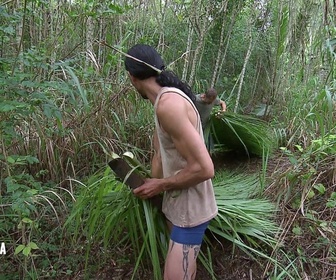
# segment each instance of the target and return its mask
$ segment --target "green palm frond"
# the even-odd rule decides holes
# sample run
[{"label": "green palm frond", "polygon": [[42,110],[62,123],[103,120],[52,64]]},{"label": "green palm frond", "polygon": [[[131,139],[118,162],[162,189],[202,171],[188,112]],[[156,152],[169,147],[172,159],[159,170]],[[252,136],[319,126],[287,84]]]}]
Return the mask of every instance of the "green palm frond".
[{"label": "green palm frond", "polygon": [[266,245],[270,248],[274,248],[277,243],[276,236],[280,229],[274,220],[276,212],[275,205],[265,199],[256,196],[260,183],[259,179],[257,175],[248,175],[243,173],[223,171],[214,177],[214,187],[217,205],[218,205],[218,215],[211,223],[209,227],[211,232],[233,242],[237,246],[248,254],[255,254],[269,258],[262,250],[258,250]]},{"label": "green palm frond", "polygon": [[[87,260],[91,247],[95,244],[102,244],[106,247],[118,248],[120,246],[131,245],[134,256],[134,262],[133,279],[140,267],[147,267],[151,264],[154,279],[162,279],[161,261],[165,258],[168,246],[168,233],[165,219],[159,211],[148,202],[137,199],[125,185],[116,180],[111,171],[108,167],[106,170],[102,170],[88,180],[88,184],[84,186],[78,198],[67,224],[77,234],[76,239],[87,239]],[[219,210],[218,216],[209,224],[209,230],[214,234],[228,240],[248,254],[266,258],[271,258],[264,252],[265,247],[274,248],[276,243],[275,236],[279,229],[274,220],[275,209],[274,205],[264,199],[257,197],[260,181],[257,175],[248,175],[236,172],[223,171],[217,174],[213,181],[216,199]],[[211,256],[203,252],[199,257],[204,264],[209,264]],[[209,265],[207,269],[213,274]]]},{"label": "green palm frond", "polygon": [[218,114],[218,112],[213,112],[210,117],[210,131],[214,136],[215,144],[222,145],[224,149],[244,153],[248,155],[255,155],[262,156],[267,151],[272,152],[276,146],[277,140],[272,129],[268,125],[265,121],[252,116],[226,112]]}]

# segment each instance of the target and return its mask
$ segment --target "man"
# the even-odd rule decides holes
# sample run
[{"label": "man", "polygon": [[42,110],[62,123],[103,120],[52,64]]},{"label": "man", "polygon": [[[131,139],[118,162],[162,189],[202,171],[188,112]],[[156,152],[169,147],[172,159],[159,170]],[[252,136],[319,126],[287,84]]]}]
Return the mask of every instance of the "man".
[{"label": "man", "polygon": [[155,49],[147,45],[136,45],[128,51],[125,61],[125,66],[129,74],[131,82],[135,88],[144,99],[148,99],[154,107],[155,113],[155,123],[156,129],[154,137],[154,146],[155,152],[152,162],[152,178],[146,180],[143,185],[134,190],[134,194],[142,199],[147,199],[160,193],[164,192],[162,210],[171,225],[170,242],[165,264],[164,275],[164,280],[188,280],[195,279],[196,273],[196,262],[204,234],[209,223],[217,214],[218,209],[216,203],[211,179],[214,175],[214,166],[204,143],[200,118],[198,112],[193,103],[195,97],[188,85],[180,81],[173,72],[164,70],[164,64],[162,59]]},{"label": "man", "polygon": [[217,93],[217,91],[213,88],[209,88],[205,93],[196,95],[196,99],[195,104],[197,109],[198,109],[202,122],[202,126],[203,130],[204,130],[207,124],[213,107],[218,105],[221,106],[221,109],[223,112],[226,111],[226,103],[218,98]]},{"label": "man", "polygon": [[214,141],[209,129],[206,129],[208,125],[211,112],[214,106],[221,106],[221,109],[223,112],[226,111],[226,103],[218,98],[216,89],[210,88],[209,88],[206,93],[196,95],[195,105],[200,115],[202,124],[202,127],[206,141],[206,145],[209,152],[210,152],[210,154],[214,147]]}]

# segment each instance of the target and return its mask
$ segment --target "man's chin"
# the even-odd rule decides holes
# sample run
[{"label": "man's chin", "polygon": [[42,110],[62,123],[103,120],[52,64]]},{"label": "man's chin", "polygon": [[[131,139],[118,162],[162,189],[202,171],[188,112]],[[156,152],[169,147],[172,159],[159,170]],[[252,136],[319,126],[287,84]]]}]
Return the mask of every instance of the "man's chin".
[{"label": "man's chin", "polygon": [[145,95],[143,93],[142,95],[141,93],[141,97],[146,100],[147,99],[149,98]]}]

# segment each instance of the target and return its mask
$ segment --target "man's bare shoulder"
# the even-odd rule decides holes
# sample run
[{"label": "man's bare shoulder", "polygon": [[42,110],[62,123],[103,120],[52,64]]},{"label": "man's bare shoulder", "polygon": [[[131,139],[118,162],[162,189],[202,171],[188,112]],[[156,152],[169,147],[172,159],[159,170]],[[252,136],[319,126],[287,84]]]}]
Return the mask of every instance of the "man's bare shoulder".
[{"label": "man's bare shoulder", "polygon": [[188,102],[184,97],[180,95],[175,92],[167,92],[163,94],[158,102],[157,109],[157,113],[160,114],[165,114],[165,112],[169,113],[170,112],[175,112],[175,113],[185,109],[188,103]]},{"label": "man's bare shoulder", "polygon": [[185,100],[185,98],[181,95],[173,91],[168,91],[163,94],[162,94],[159,102],[166,102],[180,100]]}]

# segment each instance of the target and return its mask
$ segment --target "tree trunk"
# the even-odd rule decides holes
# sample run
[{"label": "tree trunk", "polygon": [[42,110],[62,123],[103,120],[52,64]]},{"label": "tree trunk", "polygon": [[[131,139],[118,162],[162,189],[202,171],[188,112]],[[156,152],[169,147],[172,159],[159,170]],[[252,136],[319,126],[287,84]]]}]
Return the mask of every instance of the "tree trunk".
[{"label": "tree trunk", "polygon": [[[210,27],[209,16],[210,7],[208,6],[207,5],[205,14],[201,19],[201,27],[199,35],[198,43],[195,50],[192,63],[189,79],[188,83],[191,87],[193,85],[196,73],[196,69],[198,64],[202,62],[200,58],[202,53],[201,52],[202,48],[204,44],[205,38]],[[197,26],[197,22],[195,18],[195,22]]]},{"label": "tree trunk", "polygon": [[[160,1],[158,4],[155,0],[153,3],[154,7],[154,14],[156,18],[158,27],[160,31],[158,45],[158,49],[159,53],[164,53],[165,45],[165,31],[166,11],[168,3],[168,0],[164,0],[164,5],[163,7],[161,3],[159,3],[163,1]],[[156,6],[157,4],[159,5],[159,9],[158,10]]]},{"label": "tree trunk", "polygon": [[223,17],[222,21],[221,32],[220,36],[218,52],[214,69],[212,79],[210,85],[211,88],[213,88],[217,79],[220,67],[220,62],[221,64],[223,54],[222,50],[224,45],[225,25],[226,24],[225,19],[225,15],[227,7],[228,1],[225,1],[225,6],[223,10]]},{"label": "tree trunk", "polygon": [[182,80],[184,80],[184,82],[187,78],[188,70],[189,63],[192,44],[193,40],[193,36],[194,30],[191,23],[189,21],[188,33],[187,46],[186,51],[184,55],[184,63],[182,76]]},{"label": "tree trunk", "polygon": [[236,102],[234,110],[234,113],[236,113],[238,108],[239,102],[240,100],[242,87],[245,75],[247,65],[252,51],[252,45],[253,40],[252,35],[252,30],[250,30],[250,34],[249,36],[250,38],[249,45],[244,61],[243,67],[241,72],[239,86],[237,95]]},{"label": "tree trunk", "polygon": [[94,29],[94,25],[92,16],[88,16],[87,20],[86,29],[86,54],[85,69],[87,69],[90,63],[90,57],[89,52],[93,53],[93,45]]},{"label": "tree trunk", "polygon": [[[19,23],[16,28],[17,32],[16,31],[17,36],[16,40],[17,44],[17,51],[16,58],[13,64],[12,69],[12,74],[14,74],[19,56],[19,55],[23,50],[23,38],[25,26],[26,13],[27,9],[26,10],[27,0],[24,0],[23,9],[23,15],[20,22]],[[23,71],[24,65],[23,67],[23,63],[19,62],[19,66],[17,67],[21,70],[19,71]],[[20,0],[17,0],[16,7],[14,7],[14,10],[19,7],[21,6]]]}]

